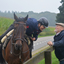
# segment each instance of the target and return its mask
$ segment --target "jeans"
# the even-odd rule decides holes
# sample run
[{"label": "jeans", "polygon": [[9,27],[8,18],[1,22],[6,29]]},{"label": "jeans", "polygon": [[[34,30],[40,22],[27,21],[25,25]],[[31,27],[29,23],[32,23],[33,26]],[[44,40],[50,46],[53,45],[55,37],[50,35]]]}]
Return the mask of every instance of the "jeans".
[{"label": "jeans", "polygon": [[64,60],[63,60],[59,62],[61,63],[59,64],[64,64]]}]

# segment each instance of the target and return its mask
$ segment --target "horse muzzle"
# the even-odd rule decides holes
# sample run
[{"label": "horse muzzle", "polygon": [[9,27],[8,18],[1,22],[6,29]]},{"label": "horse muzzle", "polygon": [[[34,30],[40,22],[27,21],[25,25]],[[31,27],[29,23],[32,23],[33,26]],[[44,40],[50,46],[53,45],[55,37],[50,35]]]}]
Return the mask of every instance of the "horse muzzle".
[{"label": "horse muzzle", "polygon": [[15,44],[15,50],[21,50],[22,46],[23,45],[19,44],[21,45]]}]

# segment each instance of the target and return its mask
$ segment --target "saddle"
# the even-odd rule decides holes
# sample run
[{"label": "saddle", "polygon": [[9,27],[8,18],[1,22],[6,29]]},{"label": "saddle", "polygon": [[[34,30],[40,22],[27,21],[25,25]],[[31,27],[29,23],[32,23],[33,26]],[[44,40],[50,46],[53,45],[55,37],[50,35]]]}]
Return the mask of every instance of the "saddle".
[{"label": "saddle", "polygon": [[12,30],[7,33],[1,40],[1,43],[3,43],[2,49],[4,50],[6,47],[11,37],[14,30],[13,28]]},{"label": "saddle", "polygon": [[8,36],[3,43],[2,49],[4,50],[6,47],[9,41],[12,36],[12,34]]},{"label": "saddle", "polygon": [[14,29],[13,29],[7,33],[1,40],[2,44],[4,42],[7,37],[13,33]]},{"label": "saddle", "polygon": [[31,44],[30,38],[26,35],[28,34],[25,34],[24,37],[26,41],[28,46]]}]

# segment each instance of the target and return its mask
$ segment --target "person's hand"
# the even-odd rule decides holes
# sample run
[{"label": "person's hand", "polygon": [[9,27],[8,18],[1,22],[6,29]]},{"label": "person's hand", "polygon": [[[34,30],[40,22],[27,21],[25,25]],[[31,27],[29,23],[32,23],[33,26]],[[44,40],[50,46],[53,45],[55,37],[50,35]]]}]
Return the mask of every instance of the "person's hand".
[{"label": "person's hand", "polygon": [[37,39],[35,37],[31,38],[33,37],[30,37],[32,41],[35,41]]},{"label": "person's hand", "polygon": [[47,44],[50,46],[53,46],[53,44],[50,40]]}]

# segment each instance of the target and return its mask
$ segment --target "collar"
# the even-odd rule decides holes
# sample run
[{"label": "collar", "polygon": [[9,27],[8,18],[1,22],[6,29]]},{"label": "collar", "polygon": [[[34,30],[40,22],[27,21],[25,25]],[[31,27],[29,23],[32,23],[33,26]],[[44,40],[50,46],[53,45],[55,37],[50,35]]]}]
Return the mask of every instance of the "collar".
[{"label": "collar", "polygon": [[56,37],[59,33],[60,34],[60,32],[56,34]]}]

